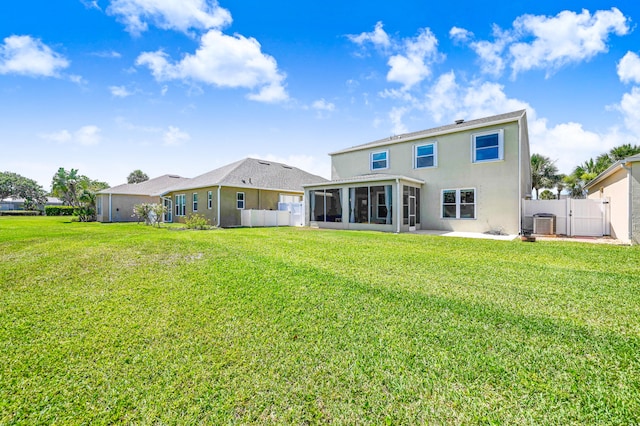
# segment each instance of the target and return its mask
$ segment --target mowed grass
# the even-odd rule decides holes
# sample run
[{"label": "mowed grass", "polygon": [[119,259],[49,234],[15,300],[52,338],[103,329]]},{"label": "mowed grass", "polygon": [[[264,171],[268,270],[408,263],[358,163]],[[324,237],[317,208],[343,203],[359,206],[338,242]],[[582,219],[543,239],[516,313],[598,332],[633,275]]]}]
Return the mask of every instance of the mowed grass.
[{"label": "mowed grass", "polygon": [[640,252],[639,248],[551,242],[523,243],[407,235],[286,228],[184,231],[133,224],[72,223],[66,218],[0,218],[0,424],[111,424],[115,423],[206,424],[423,424],[636,424],[640,422]]}]

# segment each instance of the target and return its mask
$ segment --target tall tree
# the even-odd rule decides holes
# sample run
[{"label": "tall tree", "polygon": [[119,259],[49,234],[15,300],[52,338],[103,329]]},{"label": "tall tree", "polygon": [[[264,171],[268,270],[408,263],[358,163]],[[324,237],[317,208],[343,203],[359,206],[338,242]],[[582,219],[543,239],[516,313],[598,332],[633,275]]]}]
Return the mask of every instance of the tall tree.
[{"label": "tall tree", "polygon": [[59,168],[52,180],[52,194],[62,199],[64,204],[75,207],[80,221],[90,221],[95,220],[96,193],[101,190],[109,187],[108,183],[90,179],[83,175],[79,175],[77,169],[71,169],[67,171],[63,168]]},{"label": "tall tree", "polygon": [[126,181],[130,184],[140,183],[149,180],[149,178],[147,174],[138,169],[130,173]]},{"label": "tall tree", "polygon": [[39,206],[46,204],[47,200],[45,191],[36,181],[22,176],[16,173],[8,172],[0,172],[0,199],[11,197],[21,198],[24,199],[24,209],[33,209]]},{"label": "tall tree", "polygon": [[532,183],[532,189],[534,189],[536,194],[536,198],[538,198],[538,192],[540,188],[553,188],[555,185],[555,178],[558,174],[558,170],[553,161],[548,157],[538,154],[532,154],[530,159],[531,163]]}]

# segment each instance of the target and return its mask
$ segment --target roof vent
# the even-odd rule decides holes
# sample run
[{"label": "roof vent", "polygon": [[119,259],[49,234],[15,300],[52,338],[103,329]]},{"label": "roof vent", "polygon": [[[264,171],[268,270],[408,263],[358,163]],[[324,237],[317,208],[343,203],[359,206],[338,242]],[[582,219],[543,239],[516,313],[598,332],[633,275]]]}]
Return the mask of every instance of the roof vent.
[{"label": "roof vent", "polygon": [[455,124],[458,125],[464,123],[465,120],[463,119],[457,119],[456,121],[455,119]]},{"label": "roof vent", "polygon": [[263,161],[259,160],[258,163],[264,165],[272,165],[269,162],[265,161]]},{"label": "roof vent", "polygon": [[289,169],[293,169],[293,167],[283,164],[282,165],[281,164],[282,168]]}]

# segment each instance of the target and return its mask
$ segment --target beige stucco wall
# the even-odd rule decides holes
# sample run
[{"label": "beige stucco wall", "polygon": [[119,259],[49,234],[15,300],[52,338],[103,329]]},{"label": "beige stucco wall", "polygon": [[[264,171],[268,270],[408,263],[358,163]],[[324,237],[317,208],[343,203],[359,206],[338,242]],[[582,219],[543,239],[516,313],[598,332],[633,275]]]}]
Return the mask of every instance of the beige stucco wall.
[{"label": "beige stucco wall", "polygon": [[97,220],[101,222],[109,222],[109,211],[110,203],[109,199],[111,196],[111,222],[133,222],[138,221],[137,217],[133,216],[133,208],[136,204],[147,203],[160,203],[160,199],[161,198],[141,195],[134,195],[102,194],[97,196],[102,199],[102,214],[97,216]]},{"label": "beige stucco wall", "polygon": [[[529,161],[528,152],[519,152],[519,134],[522,130],[517,122],[510,123],[461,132],[338,154],[332,155],[332,179],[340,179],[373,173],[370,169],[370,153],[389,149],[389,168],[376,172],[412,177],[426,181],[421,192],[421,229],[428,229],[476,232],[499,231],[511,234],[518,234],[520,227],[520,199],[529,192],[526,188],[529,181],[525,178],[525,184],[519,180],[519,164]],[[476,219],[441,219],[441,190],[446,189],[476,188]],[[484,163],[472,163],[472,134],[501,129],[504,129],[504,160]],[[414,146],[431,142],[437,142],[437,167],[431,168],[415,169],[413,164]],[[530,173],[528,167],[524,173]]]},{"label": "beige stucco wall", "polygon": [[621,167],[601,182],[589,188],[588,199],[594,199],[609,198],[610,216],[611,236],[625,242],[629,242],[629,196],[628,175],[626,170]]},{"label": "beige stucco wall", "polygon": [[[302,192],[273,191],[253,188],[231,187],[224,187],[220,188],[220,222],[218,222],[218,216],[217,212],[218,206],[218,186],[190,190],[176,191],[166,195],[172,199],[174,216],[172,221],[183,223],[186,216],[194,213],[203,215],[209,220],[212,225],[219,225],[223,227],[241,226],[241,211],[237,207],[237,192],[245,192],[245,209],[277,210],[280,195],[302,195]],[[185,217],[175,216],[175,195],[186,194],[186,206]],[[198,209],[195,213],[193,209],[193,194],[198,193]],[[208,209],[207,196],[208,191],[212,191],[212,208]]]},{"label": "beige stucco wall", "polygon": [[632,244],[640,244],[640,162],[630,163],[631,171],[631,201],[632,205],[631,212],[631,222]]}]

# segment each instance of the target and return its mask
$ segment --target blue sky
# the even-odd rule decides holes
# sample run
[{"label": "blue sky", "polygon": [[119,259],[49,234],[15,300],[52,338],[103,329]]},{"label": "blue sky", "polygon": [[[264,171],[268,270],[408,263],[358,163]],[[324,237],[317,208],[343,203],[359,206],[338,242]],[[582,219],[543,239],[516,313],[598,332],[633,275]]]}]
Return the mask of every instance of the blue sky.
[{"label": "blue sky", "polygon": [[153,177],[172,172],[189,178],[248,156],[280,161],[329,177],[331,160],[326,153],[393,135],[524,108],[528,110],[531,151],[552,157],[562,172],[569,173],[574,166],[621,143],[640,143],[640,6],[634,1],[514,1],[503,4],[482,1],[430,2],[422,0],[293,2],[289,1],[133,0],[108,0],[23,1],[0,1],[0,169],[31,177],[49,190],[51,178],[59,167],[79,169],[81,173],[117,186],[136,168]]}]

